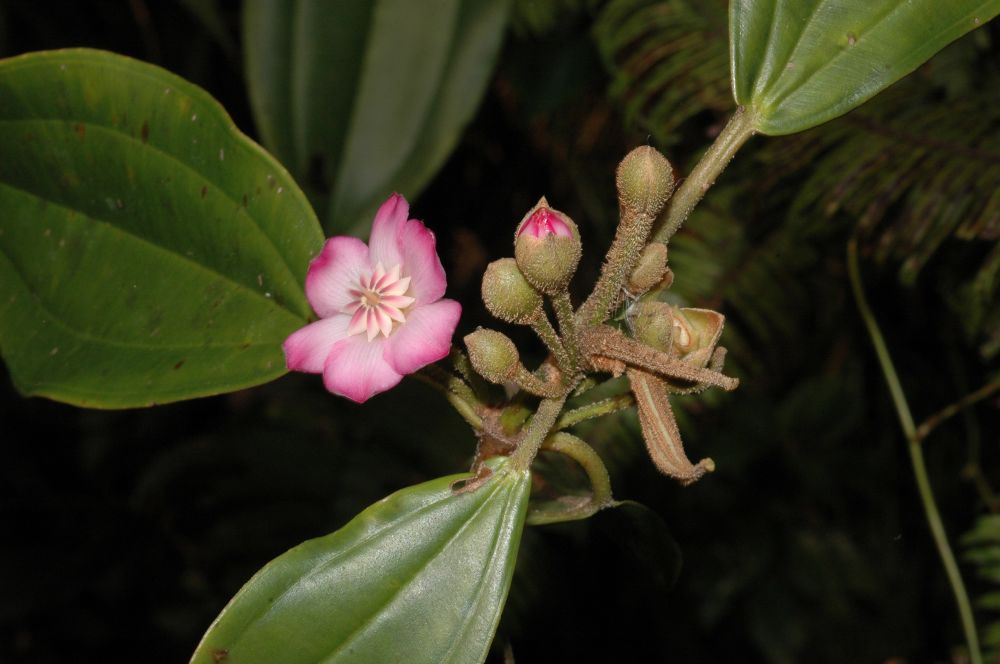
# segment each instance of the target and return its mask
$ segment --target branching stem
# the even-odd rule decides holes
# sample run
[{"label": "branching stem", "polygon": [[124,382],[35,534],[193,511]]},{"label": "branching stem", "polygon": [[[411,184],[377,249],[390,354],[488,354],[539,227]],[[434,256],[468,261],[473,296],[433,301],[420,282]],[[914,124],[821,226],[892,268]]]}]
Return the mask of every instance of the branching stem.
[{"label": "branching stem", "polygon": [[891,395],[898,418],[906,440],[914,474],[930,530],[936,545],[957,604],[971,662],[975,664],[983,664],[971,605],[962,577],[947,537],[941,517],[936,504],[927,472],[920,441],[911,412],[883,336],[865,297],[858,262],[856,238],[849,240],[847,256],[850,281],[860,314],[866,326]]},{"label": "branching stem", "polygon": [[549,320],[547,315],[543,312],[531,325],[536,334],[543,342],[554,357],[559,368],[563,375],[568,375],[571,365],[569,355],[559,336]]},{"label": "branching stem", "polygon": [[1000,389],[1000,375],[987,384],[944,408],[926,419],[916,430],[917,439],[921,441],[929,435],[931,431],[944,421],[957,414],[967,407],[988,397]]},{"label": "branching stem", "polygon": [[635,399],[632,394],[628,393],[604,399],[564,412],[556,422],[554,429],[558,431],[571,427],[581,422],[625,409],[635,405]]},{"label": "branching stem", "polygon": [[566,380],[570,380],[580,367],[580,357],[579,342],[577,336],[573,309],[568,292],[564,290],[552,295],[552,302],[561,334],[561,340],[566,352],[568,365],[564,366],[560,363],[560,367]]},{"label": "branching stem", "polygon": [[564,509],[552,510],[539,510],[529,511],[526,522],[532,525],[537,525],[583,519],[591,516],[602,509],[614,505],[612,497],[610,479],[607,469],[600,457],[594,449],[577,437],[560,431],[545,439],[541,449],[554,451],[569,457],[578,463],[585,471],[591,485],[591,496],[586,502],[568,503]]}]

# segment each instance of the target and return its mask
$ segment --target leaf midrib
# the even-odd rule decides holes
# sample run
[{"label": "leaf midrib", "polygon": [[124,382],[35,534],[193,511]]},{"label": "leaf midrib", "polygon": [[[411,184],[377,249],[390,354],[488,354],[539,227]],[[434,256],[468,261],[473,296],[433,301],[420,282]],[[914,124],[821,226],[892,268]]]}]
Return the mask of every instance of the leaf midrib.
[{"label": "leaf midrib", "polygon": [[[434,498],[427,503],[400,517],[384,523],[379,527],[365,534],[361,538],[333,554],[318,561],[274,597],[265,610],[253,616],[239,631],[240,635],[250,632],[252,628],[268,616],[273,608],[296,587],[299,580],[313,575],[337,563],[345,556],[364,546],[387,530],[396,527],[407,524],[426,513],[439,507],[443,501],[447,500],[453,496],[447,495]],[[267,568],[259,572],[266,574]],[[362,518],[363,513],[355,518]],[[499,472],[495,477],[499,480]],[[336,536],[335,532],[331,537]]]},{"label": "leaf midrib", "polygon": [[[481,575],[473,596],[472,607],[478,607],[481,603],[486,581],[493,578],[497,562],[496,552],[501,543],[500,538],[494,535],[494,543],[489,555],[490,566],[487,573]],[[464,637],[474,616],[474,611],[467,611],[465,618],[456,632],[451,644],[445,653],[443,661],[450,661],[459,644],[464,641]],[[502,530],[506,526],[511,514],[511,504],[513,500],[519,499],[520,488],[516,486],[509,491],[507,500],[502,510],[504,517],[499,523],[495,532]],[[515,480],[520,483],[521,479]]]},{"label": "leaf midrib", "polygon": [[346,647],[368,632],[368,629],[377,618],[397,599],[427,567],[431,562],[437,558],[460,537],[463,532],[479,517],[483,510],[490,506],[494,495],[503,488],[503,483],[498,476],[495,487],[489,493],[481,498],[481,503],[469,517],[461,522],[456,530],[429,555],[425,559],[421,565],[409,575],[408,579],[399,585],[395,590],[382,604],[381,608],[355,627],[339,645],[325,657],[325,661],[333,661],[334,657]]}]

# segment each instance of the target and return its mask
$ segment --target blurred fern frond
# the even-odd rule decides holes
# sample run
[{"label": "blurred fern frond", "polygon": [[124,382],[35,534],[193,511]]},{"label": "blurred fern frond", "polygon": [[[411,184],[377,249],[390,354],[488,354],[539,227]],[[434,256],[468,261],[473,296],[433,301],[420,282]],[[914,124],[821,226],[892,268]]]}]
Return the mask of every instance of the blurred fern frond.
[{"label": "blurred fern frond", "polygon": [[963,558],[976,568],[977,575],[987,584],[988,590],[979,596],[976,605],[983,615],[989,616],[989,620],[980,624],[980,631],[985,660],[996,661],[1000,654],[1000,515],[992,514],[979,517],[972,529],[962,537],[961,542],[965,550]]},{"label": "blurred fern frond", "polygon": [[517,35],[524,35],[541,36],[553,31],[559,26],[560,22],[584,12],[593,10],[600,0],[514,0],[511,17],[511,27]]},{"label": "blurred fern frond", "polygon": [[790,360],[789,354],[805,348],[800,339],[802,330],[823,327],[817,317],[829,315],[835,307],[819,308],[812,306],[819,297],[831,305],[836,296],[830,289],[835,288],[816,267],[823,255],[825,243],[831,235],[831,228],[819,222],[792,224],[780,221],[763,224],[759,219],[748,225],[746,217],[745,192],[735,186],[724,186],[713,192],[712,198],[697,209],[685,229],[672,239],[669,257],[671,267],[677,276],[669,293],[685,305],[722,309],[727,316],[724,341],[739,369],[760,377],[762,368],[778,358],[767,358],[767,352],[777,353],[784,364]]},{"label": "blurred fern frond", "polygon": [[658,142],[669,144],[677,141],[676,129],[690,118],[706,110],[725,112],[733,107],[729,84],[727,3],[716,0],[654,2],[650,0],[612,0],[595,22],[594,35],[606,64],[613,76],[611,95],[622,103],[628,120],[653,134]]},{"label": "blurred fern frond", "polygon": [[897,86],[850,115],[805,133],[769,142],[754,155],[775,182],[807,173],[790,208],[789,224],[843,218],[853,221],[877,261],[898,263],[901,282],[912,286],[925,266],[949,240],[962,242],[952,247],[964,253],[962,264],[950,272],[959,278],[945,290],[970,339],[985,338],[980,350],[985,357],[993,357],[1000,347],[1000,186],[1000,75],[977,91],[942,104],[920,79]]},{"label": "blurred fern frond", "polygon": [[[876,261],[899,263],[901,282],[912,286],[924,266],[946,245],[963,253],[947,290],[949,303],[964,323],[969,340],[978,341],[984,358],[1000,352],[1000,186],[1000,69],[989,58],[991,33],[979,30],[944,51],[919,72],[890,88],[856,111],[807,132],[786,137],[758,139],[750,148],[756,168],[740,170],[741,185],[754,191],[760,201],[793,197],[781,212],[784,224],[814,227],[818,220],[856,225]],[[613,78],[612,93],[622,104],[628,121],[666,144],[677,142],[676,130],[683,122],[708,111],[708,125],[734,105],[730,94],[725,2],[694,3],[687,0],[612,0],[598,18],[594,34]]]}]

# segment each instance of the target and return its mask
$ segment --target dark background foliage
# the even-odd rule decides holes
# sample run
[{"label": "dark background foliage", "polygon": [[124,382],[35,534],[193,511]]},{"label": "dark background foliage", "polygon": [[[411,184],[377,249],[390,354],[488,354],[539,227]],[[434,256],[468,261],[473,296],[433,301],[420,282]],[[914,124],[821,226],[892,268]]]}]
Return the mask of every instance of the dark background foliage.
[{"label": "dark background foliage", "polygon": [[[610,465],[616,496],[647,504],[668,525],[672,540],[640,507],[600,515],[590,522],[528,529],[493,658],[512,652],[518,662],[595,661],[759,662],[947,661],[961,640],[953,601],[928,533],[894,412],[848,287],[843,247],[854,232],[862,239],[864,280],[918,421],[996,377],[1000,334],[1000,103],[1000,30],[994,25],[965,37],[900,84],[848,116],[797,136],[751,140],[670,247],[677,299],[726,312],[731,365],[744,381],[737,393],[680,403],[681,424],[692,457],[713,456],[719,470],[686,490],[659,475],[646,459],[633,415],[599,420],[582,430]],[[152,409],[115,412],[87,411],[17,395],[6,376],[0,384],[3,457],[0,467],[0,662],[184,661],[213,617],[254,570],[292,545],[337,528],[365,506],[398,488],[466,467],[475,442],[462,421],[421,385],[407,383],[361,407],[330,397],[314,377],[291,376],[255,390]],[[437,232],[452,294],[466,305],[459,333],[491,322],[478,300],[478,280],[488,260],[509,254],[513,225],[541,194],[576,219],[585,239],[585,259],[574,287],[588,285],[615,228],[614,165],[629,148],[649,141],[686,172],[730,111],[724,2],[519,0],[487,97],[456,151],[412,209]],[[241,67],[238,8],[223,6],[219,25],[199,17],[199,1],[62,3],[9,0],[0,5],[0,56],[73,45],[103,48],[154,62],[210,90],[248,134],[254,134]],[[931,476],[952,542],[999,506],[990,486],[1000,466],[996,396],[943,423],[924,443]],[[975,597],[995,589],[1000,579],[976,575],[978,556],[962,566]],[[984,635],[998,616],[984,607],[977,615]]]}]

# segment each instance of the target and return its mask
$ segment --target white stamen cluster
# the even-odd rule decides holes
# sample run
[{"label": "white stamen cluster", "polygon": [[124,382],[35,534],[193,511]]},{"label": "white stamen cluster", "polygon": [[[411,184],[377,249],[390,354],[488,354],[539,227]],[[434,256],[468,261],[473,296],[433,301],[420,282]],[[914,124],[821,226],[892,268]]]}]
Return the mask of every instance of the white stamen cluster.
[{"label": "white stamen cluster", "polygon": [[393,329],[393,322],[401,324],[405,322],[404,310],[414,302],[415,298],[405,295],[410,285],[411,277],[400,277],[401,267],[398,263],[387,272],[380,261],[371,276],[361,277],[358,287],[349,291],[351,297],[355,299],[342,310],[352,316],[347,331],[348,336],[366,332],[368,341],[373,341],[380,332],[385,337],[389,336]]}]

